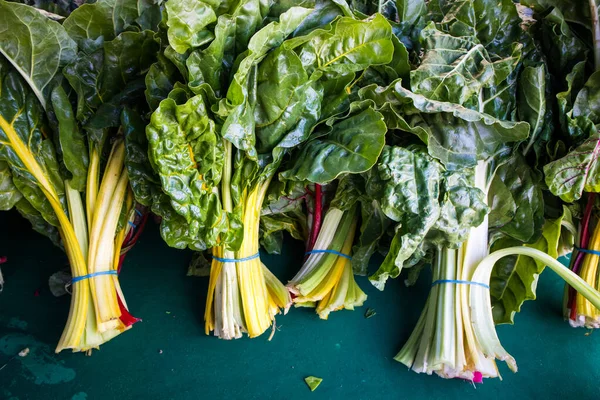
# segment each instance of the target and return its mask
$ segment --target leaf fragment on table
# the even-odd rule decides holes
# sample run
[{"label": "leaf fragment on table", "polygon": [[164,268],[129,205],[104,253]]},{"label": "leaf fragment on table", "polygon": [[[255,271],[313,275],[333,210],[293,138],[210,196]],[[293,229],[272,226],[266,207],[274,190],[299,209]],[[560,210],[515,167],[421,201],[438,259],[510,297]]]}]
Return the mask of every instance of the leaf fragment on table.
[{"label": "leaf fragment on table", "polygon": [[313,376],[309,376],[304,379],[306,383],[310,389],[312,391],[316,390],[316,389],[320,384],[322,382],[322,378],[320,378]]}]

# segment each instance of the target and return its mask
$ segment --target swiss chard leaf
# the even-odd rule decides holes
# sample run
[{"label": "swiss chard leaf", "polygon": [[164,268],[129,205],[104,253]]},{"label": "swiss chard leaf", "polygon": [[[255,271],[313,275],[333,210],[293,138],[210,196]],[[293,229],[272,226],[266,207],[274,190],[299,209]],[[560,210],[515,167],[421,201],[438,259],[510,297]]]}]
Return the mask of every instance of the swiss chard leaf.
[{"label": "swiss chard leaf", "polygon": [[382,113],[389,128],[414,133],[428,146],[429,154],[438,159],[449,169],[475,166],[478,160],[485,160],[499,152],[507,143],[522,141],[528,137],[529,124],[525,122],[504,121],[483,113],[449,102],[434,101],[405,89],[399,80],[384,88],[373,85],[361,89],[359,93],[360,97],[371,100],[376,104],[376,109]]},{"label": "swiss chard leaf", "polygon": [[[13,71],[4,63],[0,62],[0,160],[7,161],[13,176],[13,183],[23,195],[48,223],[58,227],[58,222],[53,206],[61,208],[66,213],[67,208],[64,196],[64,189],[63,178],[60,174],[58,161],[51,140],[45,139],[42,130],[47,129],[44,125],[44,112],[36,97],[17,72]],[[48,200],[47,196],[52,199],[54,205]]]},{"label": "swiss chard leaf", "polygon": [[443,167],[425,152],[417,150],[413,151],[404,148],[386,146],[367,184],[367,194],[374,199],[380,199],[381,209],[387,217],[398,223],[388,254],[379,268],[369,279],[374,286],[382,290],[388,278],[394,278],[398,276],[405,264],[421,246],[427,234],[437,220],[440,214],[440,207],[438,199],[440,192],[440,183]]},{"label": "swiss chard leaf", "polygon": [[600,191],[600,166],[598,160],[600,153],[600,134],[596,133],[570,152],[565,156],[544,166],[544,171],[546,183],[552,193],[567,202],[573,202],[581,198],[583,192],[596,192]]},{"label": "swiss chard leaf", "polygon": [[507,56],[500,58],[490,56],[485,46],[477,42],[474,38],[467,36],[456,37],[443,33],[430,25],[421,32],[424,54],[418,67],[411,72],[411,87],[413,92],[426,97],[431,100],[450,102],[503,119],[514,108],[514,93],[516,86],[510,79],[520,59],[522,45],[518,44],[512,46]]},{"label": "swiss chard leaf", "polygon": [[217,134],[217,128],[213,120],[209,118],[204,99],[201,95],[197,95],[179,105],[172,97],[163,100],[152,116],[146,131],[148,136],[150,158],[160,178],[163,190],[170,198],[173,209],[184,218],[189,227],[189,236],[201,240],[210,246],[216,244],[218,236],[227,230],[227,221],[218,196],[213,189],[220,182],[224,153],[222,140]]},{"label": "swiss chard leaf", "polygon": [[77,48],[76,44],[67,34],[64,28],[58,23],[47,18],[32,7],[7,1],[0,0],[0,52],[13,66],[20,73],[45,109],[48,107],[52,90],[61,79],[60,71],[62,67],[75,59]]},{"label": "swiss chard leaf", "polygon": [[64,21],[63,25],[70,37],[77,41],[81,47],[85,47],[90,41],[94,41],[101,37],[103,41],[110,41],[126,30],[131,30],[134,24],[144,29],[157,30],[157,26],[160,19],[160,2],[152,0],[99,0],[92,3],[84,4],[71,13],[68,18]]},{"label": "swiss chard leaf", "polygon": [[532,169],[520,154],[515,154],[497,169],[488,192],[488,201],[492,209],[489,216],[489,229],[497,229],[501,232],[519,241],[529,243],[538,239],[544,223],[544,202],[541,184],[541,175]]},{"label": "swiss chard leaf", "polygon": [[217,15],[215,10],[218,6],[219,1],[211,0],[203,1],[175,0],[171,0],[164,4],[167,12],[168,38],[170,44],[175,51],[181,54],[185,53],[187,50],[199,47],[213,39],[214,35],[206,26],[217,21]]},{"label": "swiss chard leaf", "polygon": [[58,121],[59,141],[63,161],[66,167],[71,174],[70,184],[76,191],[83,191],[86,185],[89,160],[86,139],[79,129],[76,120],[71,104],[68,97],[63,88],[59,86],[54,89],[51,97],[52,107]]},{"label": "swiss chard leaf", "polygon": [[146,123],[138,113],[126,107],[121,114],[121,124],[125,141],[126,156],[125,161],[130,185],[134,193],[136,201],[145,206],[151,206],[153,202],[159,194],[160,190],[160,183],[153,170],[148,158],[148,142],[145,131]]},{"label": "swiss chard leaf", "polygon": [[4,161],[0,161],[0,210],[5,211],[12,209],[13,206],[23,198],[22,194],[18,190],[14,184],[12,179],[12,175],[9,168],[8,164]]},{"label": "swiss chard leaf", "polygon": [[153,64],[159,44],[155,42],[152,32],[148,31],[141,32],[124,32],[111,41],[106,43],[99,49],[90,54],[80,53],[78,59],[64,68],[64,75],[76,92],[78,98],[77,117],[83,124],[87,123],[100,107],[104,106],[104,113],[100,113],[96,118],[95,125],[112,126],[117,126],[123,104],[138,98],[143,92],[145,84],[142,74]]},{"label": "swiss chard leaf", "polygon": [[348,117],[340,120],[332,125],[329,132],[325,136],[309,141],[300,151],[295,161],[290,169],[281,173],[284,178],[323,184],[330,182],[345,173],[359,173],[367,171],[375,164],[383,148],[385,141],[385,134],[387,130],[381,114],[368,107],[363,110],[359,109]]}]

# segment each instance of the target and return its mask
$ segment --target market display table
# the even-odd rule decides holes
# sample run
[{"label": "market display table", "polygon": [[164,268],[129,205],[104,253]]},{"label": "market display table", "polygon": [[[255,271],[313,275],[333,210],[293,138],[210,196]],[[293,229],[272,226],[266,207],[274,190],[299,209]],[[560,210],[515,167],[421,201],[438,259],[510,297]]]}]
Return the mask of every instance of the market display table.
[{"label": "market display table", "polygon": [[[9,257],[2,269],[7,282],[0,299],[0,399],[198,399],[398,399],[526,399],[531,398],[600,399],[600,334],[570,328],[561,316],[563,284],[552,271],[545,272],[538,283],[538,301],[526,303],[514,326],[499,326],[498,331],[502,344],[517,360],[520,372],[513,375],[503,363],[499,363],[504,380],[487,380],[475,387],[469,382],[416,374],[392,359],[415,326],[427,294],[430,278],[424,274],[415,287],[406,288],[401,279],[390,281],[384,292],[379,292],[362,277],[356,279],[369,297],[365,305],[357,310],[332,313],[328,321],[320,320],[312,309],[291,309],[288,315],[276,317],[276,334],[269,343],[269,331],[259,338],[224,341],[204,334],[203,316],[208,279],[185,276],[191,252],[171,249],[161,239],[156,225],[150,223],[140,241],[127,257],[120,281],[132,313],[143,320],[132,329],[104,345],[90,357],[77,353],[53,354],[66,320],[71,299],[53,297],[48,288],[48,277],[58,269],[67,267],[66,257],[45,238],[36,233],[15,213],[0,213],[0,254]],[[264,255],[263,260],[282,281],[290,279],[301,265],[303,247],[289,239],[281,256]],[[324,379],[315,392],[310,392],[303,379],[310,374]],[[367,307],[377,312],[372,318],[365,318]],[[24,348],[31,350],[25,358],[16,354]]]}]

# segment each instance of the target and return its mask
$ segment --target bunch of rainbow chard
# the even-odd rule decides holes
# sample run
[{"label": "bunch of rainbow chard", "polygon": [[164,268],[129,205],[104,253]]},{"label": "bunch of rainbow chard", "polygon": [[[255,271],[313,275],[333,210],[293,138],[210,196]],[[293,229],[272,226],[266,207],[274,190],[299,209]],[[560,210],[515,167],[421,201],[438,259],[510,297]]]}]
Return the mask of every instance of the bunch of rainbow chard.
[{"label": "bunch of rainbow chard", "polygon": [[[332,3],[325,9],[296,7],[274,4],[270,7],[258,1],[244,1],[215,8],[213,4],[198,2],[197,7],[206,18],[201,20],[188,14],[183,2],[171,1],[166,4],[167,14],[160,34],[163,51],[146,76],[148,101],[154,109],[147,131],[151,167],[161,180],[151,203],[152,210],[162,216],[161,233],[170,246],[210,251],[212,259],[205,322],[206,331],[225,339],[239,338],[245,331],[252,338],[268,329],[280,308],[286,312],[292,301],[288,291],[263,265],[259,256],[261,210],[270,185],[285,158],[298,158],[286,179],[323,183],[331,181],[341,174],[366,171],[376,161],[384,141],[385,129],[381,115],[368,104],[352,103],[350,96],[352,85],[370,65],[387,65],[393,61],[394,45],[391,25],[380,14],[364,20],[356,19],[346,5]],[[311,176],[318,169],[323,176]]]},{"label": "bunch of rainbow chard", "polygon": [[[82,6],[65,18],[43,13],[32,7],[0,0],[0,21],[5,29],[0,29],[0,168],[2,172],[2,209],[15,208],[32,223],[34,229],[47,236],[66,251],[71,269],[72,297],[68,320],[56,350],[89,351],[131,327],[138,320],[129,313],[118,279],[123,253],[135,242],[137,230],[132,226],[140,219],[129,182],[124,136],[136,130],[143,133],[145,124],[140,115],[145,110],[137,105],[144,92],[143,74],[152,62],[158,49],[151,30],[152,19],[141,10],[139,14],[122,9],[113,2],[103,0]],[[160,15],[160,10],[152,6],[144,11]]]},{"label": "bunch of rainbow chard", "polygon": [[[570,268],[590,285],[599,290],[598,267],[600,244],[600,230],[598,223],[598,202],[596,194],[600,189],[598,162],[600,147],[598,100],[600,93],[600,26],[597,2],[593,0],[577,2],[576,4],[558,3],[550,7],[544,2],[528,0],[522,2],[532,8],[535,21],[531,28],[532,35],[539,40],[540,50],[549,61],[547,65],[552,84],[547,87],[547,107],[556,114],[554,130],[545,147],[537,150],[539,162],[543,165],[546,185],[553,197],[553,208],[564,211],[560,241],[565,253],[574,248],[571,258]],[[568,284],[564,296],[564,316],[573,327],[596,328],[600,326],[600,310]]]},{"label": "bunch of rainbow chard", "polygon": [[516,363],[500,344],[493,323],[511,322],[525,300],[534,298],[538,274],[549,265],[594,304],[600,304],[598,293],[556,261],[565,212],[555,213],[546,210],[541,173],[533,161],[552,133],[552,115],[546,106],[546,88],[549,82],[545,60],[528,28],[527,15],[510,0],[496,2],[447,2],[433,5],[420,1],[404,2],[399,9],[386,2],[385,15],[398,25],[406,57],[416,64],[407,77],[390,82],[363,84],[356,94],[363,101],[370,101],[383,116],[388,129],[387,144],[376,166],[366,173],[365,195],[361,201],[361,227],[353,258],[355,270],[365,273],[370,256],[382,246],[385,250],[384,262],[369,279],[381,290],[388,277],[397,277],[404,268],[409,270],[409,283],[416,279],[423,266],[430,263],[432,268],[432,288],[420,319],[413,333],[396,358],[417,372],[475,380],[499,376],[495,360],[504,360],[516,372]]}]

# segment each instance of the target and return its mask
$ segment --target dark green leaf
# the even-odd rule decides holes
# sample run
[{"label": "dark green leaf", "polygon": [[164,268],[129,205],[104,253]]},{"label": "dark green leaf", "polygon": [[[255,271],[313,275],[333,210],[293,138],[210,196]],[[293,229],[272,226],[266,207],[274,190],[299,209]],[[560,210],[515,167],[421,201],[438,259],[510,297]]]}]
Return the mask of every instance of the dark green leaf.
[{"label": "dark green leaf", "polygon": [[529,125],[524,122],[503,121],[486,114],[465,108],[454,103],[434,101],[403,88],[400,81],[396,81],[386,88],[371,85],[360,90],[359,94],[362,98],[373,100],[377,110],[383,114],[389,129],[397,129],[415,134],[428,145],[429,154],[437,158],[449,169],[475,166],[478,160],[484,160],[494,155],[508,143],[522,141],[528,137]]},{"label": "dark green leaf", "polygon": [[544,171],[546,183],[553,194],[558,196],[566,202],[573,202],[581,198],[583,192],[600,192],[600,166],[598,160],[600,153],[600,135],[596,133],[565,156],[544,166]]},{"label": "dark green leaf", "polygon": [[4,161],[0,161],[0,210],[5,211],[9,210],[18,202],[23,198],[22,194],[18,190],[14,184],[12,179],[12,175],[9,168],[8,164]]},{"label": "dark green leaf", "polygon": [[63,161],[66,167],[71,174],[70,185],[76,190],[81,192],[85,189],[87,178],[87,173],[89,160],[86,140],[77,125],[71,104],[63,88],[59,86],[54,89],[51,97],[52,107],[58,121],[59,140]]},{"label": "dark green leaf", "polygon": [[67,34],[60,24],[45,17],[34,8],[24,5],[0,0],[0,52],[23,77],[42,105],[45,109],[50,101],[50,96],[53,89],[60,80],[60,68],[76,58],[76,44]]},{"label": "dark green leaf", "polygon": [[359,173],[367,171],[374,165],[381,152],[385,142],[386,127],[381,114],[369,107],[333,124],[326,136],[310,141],[302,149],[290,170],[281,173],[284,178],[323,184],[330,182],[345,173]]},{"label": "dark green leaf", "polygon": [[96,2],[82,5],[76,10],[64,21],[63,25],[70,37],[76,40],[81,47],[87,41],[93,41],[102,37],[104,41],[110,41],[126,30],[130,30],[132,25],[137,23],[142,29],[150,29],[155,30],[160,19],[160,7],[158,1],[150,0],[97,0]]},{"label": "dark green leaf", "polygon": [[497,169],[488,192],[488,201],[492,209],[489,216],[489,223],[490,229],[498,229],[503,233],[522,242],[529,243],[538,239],[544,222],[544,202],[540,174],[531,169],[523,157],[515,153],[509,160]]}]

